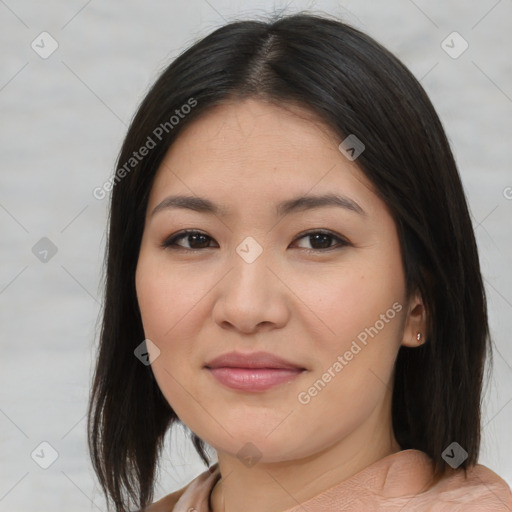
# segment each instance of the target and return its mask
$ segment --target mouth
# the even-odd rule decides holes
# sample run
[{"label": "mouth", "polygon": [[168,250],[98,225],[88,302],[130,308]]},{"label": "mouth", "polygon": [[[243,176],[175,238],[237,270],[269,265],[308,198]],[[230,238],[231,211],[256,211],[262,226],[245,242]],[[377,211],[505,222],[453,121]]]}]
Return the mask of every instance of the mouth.
[{"label": "mouth", "polygon": [[265,352],[246,354],[231,352],[220,356],[208,362],[205,367],[218,382],[232,389],[251,392],[263,391],[293,380],[307,370],[299,365]]},{"label": "mouth", "polygon": [[248,391],[264,391],[278,385],[292,380],[305,371],[297,369],[295,370],[268,368],[247,368],[219,367],[209,369],[210,373],[221,383],[233,389]]}]

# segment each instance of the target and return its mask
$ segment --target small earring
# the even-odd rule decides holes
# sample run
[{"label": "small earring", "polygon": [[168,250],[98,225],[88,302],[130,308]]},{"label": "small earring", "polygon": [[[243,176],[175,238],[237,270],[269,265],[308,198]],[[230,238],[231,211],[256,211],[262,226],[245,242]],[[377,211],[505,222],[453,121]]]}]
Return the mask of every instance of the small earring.
[{"label": "small earring", "polygon": [[422,336],[420,332],[418,332],[416,337],[418,342],[419,345],[421,342],[421,340]]}]

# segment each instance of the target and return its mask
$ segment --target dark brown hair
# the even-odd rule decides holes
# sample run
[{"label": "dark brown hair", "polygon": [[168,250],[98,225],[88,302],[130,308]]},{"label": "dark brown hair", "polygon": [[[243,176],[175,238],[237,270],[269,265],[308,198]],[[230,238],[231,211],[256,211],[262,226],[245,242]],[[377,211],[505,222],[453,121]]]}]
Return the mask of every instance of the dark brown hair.
[{"label": "dark brown hair", "polygon": [[[442,476],[447,467],[441,453],[455,440],[469,453],[461,467],[465,469],[477,462],[481,437],[480,408],[486,348],[490,349],[486,303],[473,229],[457,168],[441,123],[423,88],[408,69],[392,54],[367,35],[342,22],[325,16],[298,14],[265,21],[236,21],[221,27],[185,51],[167,67],[145,97],[133,119],[120,152],[111,199],[107,248],[105,295],[99,349],[88,409],[88,440],[93,466],[106,497],[114,502],[116,512],[127,511],[129,498],[142,508],[152,501],[155,472],[166,432],[179,419],[159,389],[151,369],[134,356],[134,350],[145,338],[135,291],[135,274],[149,193],[157,168],[182,129],[213,107],[227,100],[255,97],[281,105],[299,104],[318,116],[341,140],[354,133],[366,146],[357,163],[391,211],[398,229],[408,293],[420,290],[429,320],[426,342],[418,348],[401,347],[396,361],[392,411],[394,434],[403,449],[420,449],[432,458],[436,477]],[[191,432],[192,441],[206,465],[210,464],[203,441]],[[134,152],[148,144],[149,136],[156,144],[142,159],[132,160]],[[184,114],[178,120],[170,121],[177,110]],[[193,108],[181,109],[193,99]]]}]

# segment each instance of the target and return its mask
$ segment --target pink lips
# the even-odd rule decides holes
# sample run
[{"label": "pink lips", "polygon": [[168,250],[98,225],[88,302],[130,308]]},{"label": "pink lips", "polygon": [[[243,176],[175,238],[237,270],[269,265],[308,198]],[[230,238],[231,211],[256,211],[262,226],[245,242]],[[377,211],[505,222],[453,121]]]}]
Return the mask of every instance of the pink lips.
[{"label": "pink lips", "polygon": [[231,352],[222,355],[208,362],[205,366],[216,379],[221,383],[233,389],[248,391],[263,391],[282,383],[287,382],[301,374],[305,369],[300,366],[285,360],[266,352],[258,352],[250,354],[244,354],[236,352]]}]

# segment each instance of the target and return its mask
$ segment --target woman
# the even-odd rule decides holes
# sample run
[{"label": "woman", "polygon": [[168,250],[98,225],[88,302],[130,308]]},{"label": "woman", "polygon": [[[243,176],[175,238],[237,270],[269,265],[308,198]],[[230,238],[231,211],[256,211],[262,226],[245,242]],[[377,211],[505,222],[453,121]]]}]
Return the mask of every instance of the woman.
[{"label": "woman", "polygon": [[[94,467],[104,491],[119,512],[127,510],[129,498],[146,511],[254,511],[469,510],[504,511],[512,509],[512,496],[506,483],[491,470],[477,463],[481,436],[480,404],[485,356],[490,349],[485,297],[476,245],[461,182],[442,125],[422,87],[403,64],[370,37],[334,19],[301,14],[268,22],[245,21],[228,24],[192,46],[166,69],[144,99],[126,136],[112,183],[105,303],[100,347],[89,409],[89,444]],[[197,453],[210,465],[205,446],[214,447],[219,461],[185,487],[152,504],[154,475],[165,435],[176,421],[189,427]]]}]

